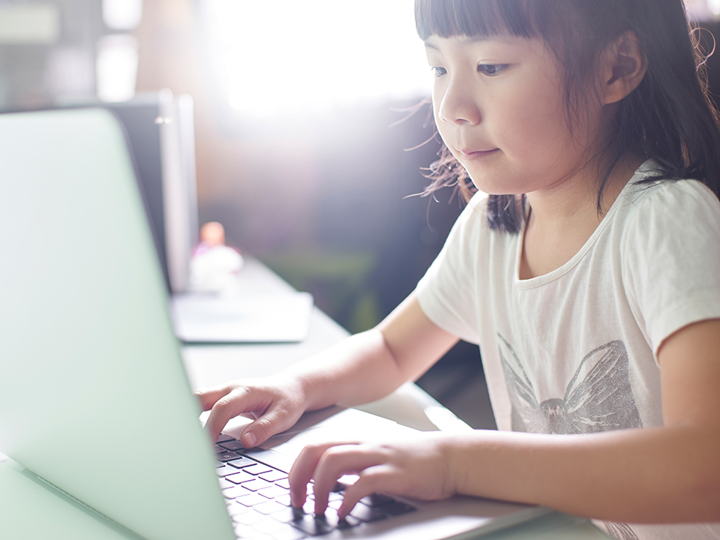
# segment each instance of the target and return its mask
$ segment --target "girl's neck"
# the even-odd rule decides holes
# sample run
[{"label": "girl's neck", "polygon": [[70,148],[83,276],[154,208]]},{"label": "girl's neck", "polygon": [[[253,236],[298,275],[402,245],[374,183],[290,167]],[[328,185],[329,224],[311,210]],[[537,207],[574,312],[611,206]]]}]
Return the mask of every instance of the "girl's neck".
[{"label": "girl's neck", "polygon": [[569,261],[584,245],[596,229],[622,190],[644,159],[639,157],[628,156],[617,164],[607,181],[603,194],[600,213],[597,206],[597,175],[587,170],[582,171],[547,189],[527,194],[529,213],[523,237],[523,247],[520,268],[520,279],[527,279],[549,273]]}]

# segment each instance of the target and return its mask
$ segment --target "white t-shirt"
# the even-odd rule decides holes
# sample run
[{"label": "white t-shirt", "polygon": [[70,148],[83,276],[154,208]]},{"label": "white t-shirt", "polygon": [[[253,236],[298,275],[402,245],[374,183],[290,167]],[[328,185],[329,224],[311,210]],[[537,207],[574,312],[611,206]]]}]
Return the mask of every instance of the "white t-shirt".
[{"label": "white t-shirt", "polygon": [[[570,261],[548,274],[526,280],[518,279],[523,235],[491,230],[487,223],[486,196],[475,195],[454,226],[441,253],[418,285],[418,300],[424,312],[435,324],[466,341],[479,344],[494,415],[499,429],[547,433],[581,433],[662,425],[660,373],[655,354],[664,339],[690,323],[720,317],[720,202],[706,186],[694,180],[656,182],[637,186],[636,181],[657,170],[649,160],[639,168],[587,242]],[[720,525],[630,525],[606,523],[609,534],[622,539],[720,539]]]}]

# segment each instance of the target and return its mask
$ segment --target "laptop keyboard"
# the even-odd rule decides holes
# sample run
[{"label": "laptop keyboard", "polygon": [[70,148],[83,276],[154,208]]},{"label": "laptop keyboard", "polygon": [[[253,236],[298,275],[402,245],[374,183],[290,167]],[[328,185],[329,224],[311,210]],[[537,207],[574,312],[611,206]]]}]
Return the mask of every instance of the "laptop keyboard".
[{"label": "laptop keyboard", "polygon": [[303,509],[291,508],[288,478],[286,473],[257,461],[243,454],[242,443],[222,433],[216,445],[218,478],[238,538],[282,540],[293,540],[324,535],[336,530],[350,529],[417,510],[414,506],[382,494],[374,494],[362,499],[345,519],[339,520],[336,513],[342,501],[342,492],[339,488],[330,494],[328,508],[323,516],[314,514],[314,498],[312,492],[312,483],[308,485],[308,497]]}]

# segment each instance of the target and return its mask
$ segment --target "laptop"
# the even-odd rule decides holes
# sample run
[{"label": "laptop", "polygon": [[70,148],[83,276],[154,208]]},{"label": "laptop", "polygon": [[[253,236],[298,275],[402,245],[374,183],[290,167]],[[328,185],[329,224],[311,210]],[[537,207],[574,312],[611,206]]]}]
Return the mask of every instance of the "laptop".
[{"label": "laptop", "polygon": [[[5,234],[0,275],[0,451],[26,467],[38,478],[135,536],[149,540],[261,538],[296,539],[315,534],[322,538],[432,539],[453,537],[466,538],[540,515],[545,509],[463,497],[429,503],[400,498],[368,500],[350,527],[327,525],[308,531],[317,516],[292,517],[287,505],[281,528],[272,523],[256,534],[239,516],[256,507],[244,495],[283,506],[282,478],[299,449],[309,441],[348,432],[357,437],[361,425],[374,432],[402,434],[405,427],[353,410],[326,410],[307,415],[298,426],[251,451],[244,451],[234,438],[239,426],[230,424],[214,448],[201,426],[199,405],[191,392],[168,310],[168,295],[122,131],[114,116],[100,108],[0,115],[0,228]],[[261,481],[272,483],[273,498],[265,497]]]},{"label": "laptop", "polygon": [[[309,332],[310,322],[314,302],[311,293],[290,291],[275,293],[246,293],[227,298],[222,296],[202,294],[184,294],[172,295],[171,313],[177,337],[185,343],[263,343],[299,342],[305,340]],[[244,281],[246,276],[237,278]]]}]

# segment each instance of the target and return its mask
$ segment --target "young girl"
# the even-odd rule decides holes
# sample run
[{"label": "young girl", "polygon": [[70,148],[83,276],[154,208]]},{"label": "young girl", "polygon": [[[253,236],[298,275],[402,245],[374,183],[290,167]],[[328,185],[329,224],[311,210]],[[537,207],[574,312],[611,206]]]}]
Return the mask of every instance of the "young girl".
[{"label": "young girl", "polygon": [[[272,378],[235,382],[199,393],[213,438],[233,415],[253,413],[257,419],[243,430],[242,443],[250,448],[292,425],[303,412],[336,404],[350,406],[382,398],[405,382],[416,379],[460,339],[479,344],[498,430],[465,434],[421,433],[416,440],[370,444],[357,441],[306,447],[290,472],[292,501],[297,507],[305,502],[305,484],[314,479],[315,511],[325,511],[329,490],[343,473],[358,473],[358,481],[347,489],[338,515],[345,516],[361,497],[376,491],[435,500],[457,493],[539,504],[594,519],[616,538],[720,539],[720,499],[720,204],[717,197],[720,174],[720,141],[715,110],[696,71],[698,54],[688,31],[682,0],[416,0],[416,21],[434,75],[433,106],[437,127],[447,148],[444,171],[462,171],[481,192],[471,198],[439,256],[412,294],[378,326]],[[447,184],[441,169],[436,184]]]}]

